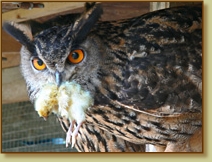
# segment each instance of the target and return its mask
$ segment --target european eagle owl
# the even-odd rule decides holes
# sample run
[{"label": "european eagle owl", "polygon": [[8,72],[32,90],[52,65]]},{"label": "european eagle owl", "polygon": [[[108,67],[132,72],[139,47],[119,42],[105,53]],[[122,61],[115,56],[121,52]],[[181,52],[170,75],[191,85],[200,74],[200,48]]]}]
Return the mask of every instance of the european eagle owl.
[{"label": "european eagle owl", "polygon": [[[102,9],[100,4],[86,3],[84,12],[71,21],[60,25],[56,24],[36,34],[32,33],[33,27],[23,23],[5,22],[2,27],[23,45],[21,49],[21,70],[26,82],[30,100],[34,103],[35,109],[41,117],[47,118],[50,113],[56,114],[60,120],[62,125],[67,132],[66,145],[70,143],[80,151],[141,151],[144,144],[152,144],[164,151],[202,151],[200,137],[202,130],[202,19],[201,6],[175,7],[148,13],[137,17],[116,21],[101,21]],[[193,146],[193,142],[198,136],[199,146]]]}]

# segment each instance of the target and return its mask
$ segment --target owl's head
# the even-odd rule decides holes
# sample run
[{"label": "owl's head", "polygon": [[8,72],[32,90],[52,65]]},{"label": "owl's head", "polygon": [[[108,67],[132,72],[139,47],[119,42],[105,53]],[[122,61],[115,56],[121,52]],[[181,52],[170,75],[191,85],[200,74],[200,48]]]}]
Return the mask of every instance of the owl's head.
[{"label": "owl's head", "polygon": [[92,34],[92,29],[100,17],[102,13],[102,8],[98,5],[87,5],[87,8],[77,20],[71,24],[69,24],[62,26],[55,26],[45,30],[33,36],[31,31],[29,25],[7,22],[3,24],[3,28],[23,45],[21,49],[21,67],[22,73],[26,81],[30,98],[33,102],[38,92],[39,92],[45,84],[50,83],[56,83],[59,87],[62,82],[70,81],[74,80],[78,83],[84,88],[92,91],[92,83],[98,84],[97,73],[98,75],[98,70],[101,60],[101,55],[99,41],[97,37]]}]

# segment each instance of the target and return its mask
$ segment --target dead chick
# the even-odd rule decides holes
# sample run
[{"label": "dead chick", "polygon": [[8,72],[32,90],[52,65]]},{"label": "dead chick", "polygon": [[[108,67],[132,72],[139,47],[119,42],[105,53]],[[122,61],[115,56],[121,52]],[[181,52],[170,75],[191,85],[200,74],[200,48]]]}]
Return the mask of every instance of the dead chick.
[{"label": "dead chick", "polygon": [[[69,142],[70,144],[70,140],[72,137],[72,147],[73,147],[76,141],[76,137],[81,126],[85,120],[85,111],[90,107],[93,105],[93,99],[88,91],[86,91],[82,90],[81,86],[75,82],[63,82],[59,87],[55,84],[48,84],[44,86],[37,98],[35,102],[35,110],[38,112],[39,116],[43,117],[45,120],[51,112],[60,116],[67,118],[70,122],[70,126],[66,136],[66,147],[68,147]],[[76,128],[74,128],[75,123],[76,121],[77,125]]]},{"label": "dead chick", "polygon": [[[72,147],[74,146],[76,139],[76,137],[81,126],[85,120],[85,111],[90,107],[93,105],[93,99],[88,91],[86,91],[82,90],[81,86],[75,82],[66,82],[60,86],[58,95],[58,99],[59,111],[61,115],[62,116],[69,119],[70,123],[70,125],[69,129],[67,133],[66,142],[66,148],[68,145],[69,142],[70,144],[70,139],[72,136]],[[74,130],[74,126],[75,122],[77,123],[77,126]]]},{"label": "dead chick", "polygon": [[58,114],[58,102],[57,98],[58,92],[58,88],[56,84],[46,84],[41,90],[38,97],[37,98],[35,102],[35,109],[38,113],[40,117],[42,117],[46,120],[50,113]]}]

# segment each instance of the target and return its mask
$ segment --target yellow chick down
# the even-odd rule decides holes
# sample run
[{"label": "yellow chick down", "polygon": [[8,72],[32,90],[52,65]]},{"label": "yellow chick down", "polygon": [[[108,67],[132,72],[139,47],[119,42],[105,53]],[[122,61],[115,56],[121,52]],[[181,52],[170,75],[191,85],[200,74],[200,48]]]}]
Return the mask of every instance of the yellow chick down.
[{"label": "yellow chick down", "polygon": [[[82,90],[81,86],[75,82],[64,82],[59,87],[55,84],[48,84],[43,87],[37,98],[35,102],[35,109],[38,113],[41,118],[42,116],[45,120],[51,112],[52,113],[53,113],[66,118],[69,119],[70,123],[70,127],[67,133],[66,142],[66,147],[68,146],[68,142],[69,144],[72,137],[72,147],[73,147],[76,141],[76,137],[81,126],[85,120],[85,111],[90,107],[93,105],[93,99],[89,92],[87,91]],[[76,121],[77,125],[75,129],[74,130],[74,125]]]},{"label": "yellow chick down", "polygon": [[52,112],[56,114],[58,114],[58,99],[57,101],[58,87],[54,84],[46,84],[48,85],[44,86],[39,94],[39,97],[36,99],[35,104],[35,109],[38,113],[40,117],[42,117],[46,119],[49,115]]}]

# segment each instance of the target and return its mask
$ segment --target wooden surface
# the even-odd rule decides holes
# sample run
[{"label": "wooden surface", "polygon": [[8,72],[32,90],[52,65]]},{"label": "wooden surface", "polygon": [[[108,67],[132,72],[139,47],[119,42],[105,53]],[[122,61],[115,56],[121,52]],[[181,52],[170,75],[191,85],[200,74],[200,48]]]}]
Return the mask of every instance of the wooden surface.
[{"label": "wooden surface", "polygon": [[21,47],[21,44],[19,43],[14,39],[6,33],[3,30],[2,32],[2,48],[1,46],[2,52],[2,68],[5,68],[17,66],[20,64],[20,56],[19,52]]},{"label": "wooden surface", "polygon": [[11,67],[13,68],[8,68],[2,69],[2,104],[16,102],[25,101],[29,101],[27,93],[26,88],[25,82],[20,72],[20,68],[18,67]]},{"label": "wooden surface", "polygon": [[2,67],[3,69],[6,68],[17,66],[19,66],[20,62],[20,53],[18,52],[2,52]]},{"label": "wooden surface", "polygon": [[170,6],[170,2],[152,2],[154,3],[150,3],[150,11],[153,11],[161,9],[169,8]]},{"label": "wooden surface", "polygon": [[43,3],[45,7],[43,8],[34,8],[30,10],[24,9],[22,9],[12,10],[8,12],[4,12],[2,15],[2,21],[13,21],[20,22],[41,17],[53,14],[78,8],[84,6],[84,3],[82,2],[47,2],[43,2]]}]

